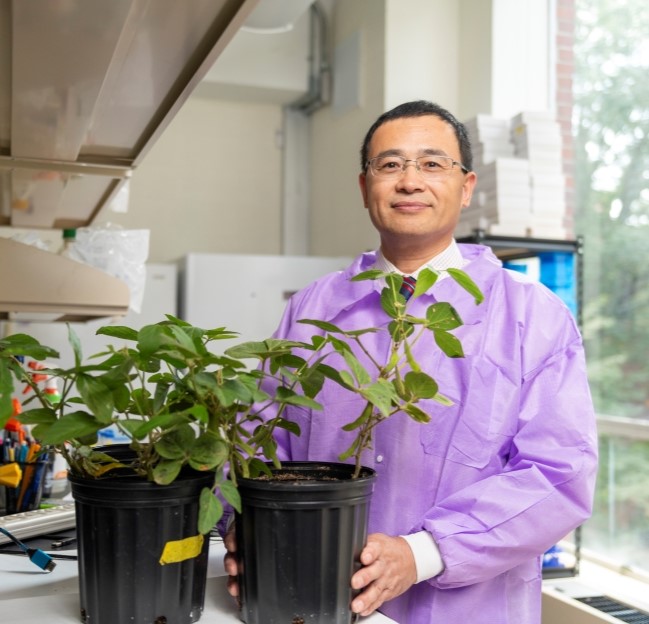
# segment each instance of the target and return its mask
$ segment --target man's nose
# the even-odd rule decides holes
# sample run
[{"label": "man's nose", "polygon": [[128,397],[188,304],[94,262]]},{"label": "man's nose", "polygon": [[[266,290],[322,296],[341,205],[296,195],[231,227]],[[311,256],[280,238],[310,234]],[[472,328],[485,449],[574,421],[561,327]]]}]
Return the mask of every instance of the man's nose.
[{"label": "man's nose", "polygon": [[398,181],[398,188],[402,188],[410,192],[420,189],[424,187],[423,177],[419,169],[416,161],[412,160],[408,160],[404,163],[404,167],[401,175]]}]

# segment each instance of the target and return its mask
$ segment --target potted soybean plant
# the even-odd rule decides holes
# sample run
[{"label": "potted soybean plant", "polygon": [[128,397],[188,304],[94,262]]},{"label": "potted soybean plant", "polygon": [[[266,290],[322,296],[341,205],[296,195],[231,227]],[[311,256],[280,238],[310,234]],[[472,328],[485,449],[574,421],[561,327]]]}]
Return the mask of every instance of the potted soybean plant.
[{"label": "potted soybean plant", "polygon": [[[292,351],[293,365],[303,367],[305,361],[315,360],[318,364],[317,372],[362,398],[362,408],[357,418],[343,427],[353,437],[350,446],[340,452],[340,463],[310,462],[284,462],[281,469],[273,468],[273,479],[239,479],[238,487],[242,502],[242,513],[236,515],[237,554],[240,561],[239,583],[243,621],[250,624],[282,623],[349,624],[356,619],[349,606],[352,600],[351,577],[360,564],[359,557],[366,540],[369,506],[375,473],[362,465],[363,453],[372,447],[372,435],[375,428],[395,414],[403,412],[418,423],[428,423],[431,417],[418,405],[422,399],[431,399],[448,406],[450,402],[441,392],[436,381],[420,367],[413,355],[413,346],[421,340],[452,358],[464,356],[460,342],[451,332],[463,323],[450,303],[437,302],[427,308],[425,316],[418,318],[408,313],[408,304],[400,291],[403,279],[400,275],[372,270],[355,276],[354,280],[385,279],[385,286],[380,293],[380,304],[385,314],[385,325],[349,331],[322,320],[308,319],[300,321],[315,328],[311,341]],[[378,332],[389,333],[389,350],[384,363],[373,359],[366,345],[367,337]],[[463,271],[449,269],[448,274],[479,303],[484,299],[479,289]],[[411,301],[417,298],[434,284],[438,277],[435,272],[425,269],[419,275]],[[238,354],[245,355],[245,345]]]},{"label": "potted soybean plant", "polygon": [[[0,425],[11,416],[11,395],[17,385],[27,384],[32,390],[20,419],[33,426],[32,434],[48,448],[63,455],[67,461],[77,513],[81,621],[95,624],[172,622],[182,624],[199,620],[203,609],[209,540],[204,538],[222,515],[222,503],[213,493],[215,489],[236,508],[241,508],[236,488],[236,475],[247,477],[269,469],[259,456],[276,461],[273,431],[277,427],[297,428],[282,419],[283,408],[290,403],[318,409],[313,399],[322,376],[316,367],[290,358],[291,342],[276,340],[248,344],[242,351],[264,363],[262,368],[250,370],[246,362],[235,355],[211,353],[210,344],[236,336],[224,328],[202,330],[169,315],[166,321],[137,330],[109,325],[97,331],[129,345],[113,346],[84,363],[77,336],[69,330],[76,364],[70,369],[50,368],[38,371],[58,379],[61,400],[53,405],[22,363],[21,359],[48,360],[59,355],[23,333],[0,339]],[[113,424],[130,439],[130,444],[96,447],[98,431]],[[275,416],[260,427],[258,412],[270,403],[277,404]],[[263,383],[272,389],[272,395],[262,388]]]}]

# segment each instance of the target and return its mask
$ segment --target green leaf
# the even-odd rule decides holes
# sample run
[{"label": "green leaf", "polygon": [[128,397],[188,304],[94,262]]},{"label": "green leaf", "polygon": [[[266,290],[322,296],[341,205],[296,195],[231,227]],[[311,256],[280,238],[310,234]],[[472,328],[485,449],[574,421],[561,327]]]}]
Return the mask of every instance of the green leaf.
[{"label": "green leaf", "polygon": [[430,305],[426,311],[427,322],[426,327],[432,330],[440,329],[441,330],[451,330],[463,325],[462,321],[457,312],[449,303],[441,302]]},{"label": "green leaf", "polygon": [[109,388],[102,382],[98,379],[85,374],[81,374],[77,377],[76,386],[83,401],[94,415],[102,422],[107,423],[111,422],[114,412],[114,405],[113,394]]},{"label": "green leaf", "polygon": [[313,347],[314,348],[312,349],[316,351],[321,349],[327,341],[326,340],[323,336],[318,335],[314,335],[312,336],[311,337],[311,343]]},{"label": "green leaf", "polygon": [[209,534],[214,527],[223,515],[223,506],[221,502],[209,488],[204,488],[201,492],[199,503],[198,529],[201,534]]},{"label": "green leaf", "polygon": [[424,399],[432,398],[438,393],[438,385],[436,381],[426,373],[420,371],[420,372],[411,371],[405,374],[404,381],[405,387],[410,396],[415,399],[423,398]]},{"label": "green leaf", "polygon": [[188,462],[192,468],[201,471],[211,470],[215,468],[223,466],[228,456],[228,449],[225,443],[210,432],[206,432],[198,437],[192,445]]},{"label": "green leaf", "polygon": [[301,431],[299,426],[296,422],[280,418],[276,420],[276,427],[281,428],[288,431],[296,436],[300,436]]},{"label": "green leaf", "polygon": [[124,340],[137,341],[138,337],[138,333],[135,329],[125,326],[109,326],[101,326],[96,332],[97,335],[103,335]]},{"label": "green leaf", "polygon": [[235,358],[258,358],[263,353],[267,351],[266,345],[260,341],[256,342],[250,341],[229,348],[224,352],[229,356]]},{"label": "green leaf", "polygon": [[86,412],[76,411],[64,415],[49,426],[41,424],[37,426],[39,434],[37,436],[35,427],[34,435],[41,439],[42,443],[54,445],[59,445],[69,440],[76,439],[95,433],[106,426],[105,422],[100,421]]},{"label": "green leaf", "polygon": [[322,363],[318,365],[318,370],[327,378],[341,385],[342,381],[340,374],[340,371],[327,364]]},{"label": "green leaf", "polygon": [[397,295],[388,287],[382,289],[380,299],[382,308],[390,318],[397,318],[398,314],[396,306],[396,298],[397,296],[401,297],[401,303],[403,304],[404,299],[401,295]]},{"label": "green leaf", "polygon": [[289,404],[304,407],[315,410],[322,410],[322,406],[314,400],[302,395],[297,394],[292,390],[285,387],[279,386],[276,391],[276,399],[281,403]]},{"label": "green leaf", "polygon": [[159,412],[162,408],[164,404],[169,392],[170,384],[168,383],[158,382],[160,383],[156,383],[153,398],[153,409],[155,413]]},{"label": "green leaf", "polygon": [[17,417],[20,422],[24,424],[30,424],[34,425],[39,424],[51,424],[56,421],[57,417],[55,410],[51,408],[35,408],[23,412]]},{"label": "green leaf", "polygon": [[411,404],[409,404],[404,407],[404,411],[415,421],[421,423],[430,423],[430,416],[420,408]]},{"label": "green leaf", "polygon": [[214,392],[223,406],[227,407],[239,402],[243,404],[250,404],[252,397],[250,388],[239,379],[225,379],[223,383],[214,387]]},{"label": "green leaf", "polygon": [[352,349],[347,342],[336,337],[329,335],[328,339],[330,343],[336,352],[343,354],[350,351]]},{"label": "green leaf", "polygon": [[349,372],[345,370],[341,370],[338,374],[339,379],[343,382],[343,384],[351,388],[355,388],[354,378]]},{"label": "green leaf", "polygon": [[116,412],[123,413],[127,409],[130,399],[129,389],[125,386],[120,386],[113,389],[113,401]]},{"label": "green leaf", "polygon": [[187,457],[189,450],[192,446],[196,437],[193,429],[190,425],[186,424],[166,433],[162,438],[155,443],[155,449],[161,457],[171,460],[175,460]]},{"label": "green leaf", "polygon": [[238,513],[242,512],[241,498],[238,490],[234,484],[230,480],[226,480],[221,483],[219,488],[221,493],[225,499]]},{"label": "green leaf", "polygon": [[357,381],[359,385],[365,385],[371,383],[372,379],[370,375],[351,351],[344,351],[343,356],[354,377]]},{"label": "green leaf", "polygon": [[132,419],[126,420],[122,420],[123,426],[129,430],[134,438],[140,440],[144,438],[151,432],[157,429],[163,430],[168,429],[175,424],[182,424],[187,423],[188,419],[183,412],[164,412],[154,417],[146,420],[138,420]]},{"label": "green leaf", "polygon": [[373,405],[369,401],[365,406],[360,416],[352,422],[346,424],[341,428],[345,431],[352,431],[360,427],[366,423],[372,414],[373,410]]},{"label": "green leaf", "polygon": [[405,340],[408,337],[414,332],[414,326],[410,319],[414,317],[406,317],[406,319],[400,319],[396,321],[391,321],[388,326],[388,331],[393,341],[398,342]]},{"label": "green leaf", "polygon": [[228,330],[224,327],[207,330],[205,330],[204,334],[210,341],[214,340],[231,339],[238,337],[240,333]]},{"label": "green leaf", "polygon": [[434,330],[434,335],[435,341],[439,347],[448,357],[455,358],[464,357],[463,348],[459,340],[451,334],[442,330]]},{"label": "green leaf", "polygon": [[182,414],[186,414],[192,418],[196,421],[201,423],[208,424],[209,420],[209,416],[207,408],[203,405],[198,404],[194,404],[183,410]]},{"label": "green leaf", "polygon": [[345,461],[356,454],[358,447],[359,449],[360,442],[359,438],[355,438],[350,446],[347,450],[340,454],[338,458],[341,462]]},{"label": "green leaf", "polygon": [[473,296],[476,304],[477,305],[483,302],[484,296],[481,290],[469,276],[467,273],[459,269],[449,268],[448,273],[455,281],[471,295]]},{"label": "green leaf", "polygon": [[386,273],[380,270],[376,269],[371,269],[360,273],[350,278],[350,281],[354,282],[359,281],[369,280],[373,280],[384,277]]},{"label": "green leaf", "polygon": [[305,395],[311,398],[315,398],[322,389],[325,379],[323,372],[319,370],[317,365],[314,366],[303,371],[298,377],[298,382]]},{"label": "green leaf", "polygon": [[312,325],[326,332],[331,333],[343,333],[343,330],[332,324],[328,322],[318,320],[310,319],[301,319],[296,322],[300,323]]},{"label": "green leaf", "polygon": [[360,390],[361,395],[372,403],[385,418],[389,417],[391,412],[392,405],[394,401],[398,400],[398,396],[394,387],[390,382],[384,379],[378,379],[375,383]]},{"label": "green leaf", "polygon": [[440,393],[437,393],[433,398],[436,402],[442,405],[447,406],[451,406],[454,404],[452,400],[445,396]]},{"label": "green leaf", "polygon": [[403,283],[403,275],[395,272],[392,272],[385,275],[385,281],[388,288],[394,295],[396,297]]},{"label": "green leaf", "polygon": [[56,350],[41,344],[34,338],[26,334],[13,334],[0,340],[0,354],[5,354],[10,356],[21,355],[26,356],[39,361],[50,357],[55,358],[59,358],[59,354]]},{"label": "green leaf", "polygon": [[83,360],[82,350],[80,341],[77,335],[72,326],[68,324],[67,326],[68,330],[68,339],[69,343],[72,347],[74,355],[75,360],[75,364],[78,368],[80,366]]},{"label": "green leaf", "polygon": [[168,327],[176,341],[179,348],[185,351],[191,355],[198,355],[195,345],[193,341],[186,331],[182,328],[172,325]]},{"label": "green leaf", "polygon": [[411,350],[411,347],[408,341],[405,341],[403,344],[404,350],[406,357],[408,363],[412,370],[417,373],[422,369],[419,364],[414,357]]},{"label": "green leaf", "polygon": [[248,461],[249,476],[253,478],[257,477],[261,475],[272,476],[272,474],[267,464],[263,461],[257,458],[253,458]]},{"label": "green leaf", "polygon": [[180,472],[184,463],[184,460],[168,460],[162,459],[155,467],[152,472],[153,474],[153,480],[160,485],[167,485],[173,482]]},{"label": "green leaf", "polygon": [[423,268],[420,272],[417,279],[414,291],[411,297],[413,299],[418,297],[429,290],[434,285],[438,279],[438,273],[427,268]]},{"label": "green leaf", "polygon": [[156,353],[167,340],[164,327],[156,324],[157,325],[148,325],[143,327],[139,330],[137,338],[138,342],[138,348],[145,359]]},{"label": "green leaf", "polygon": [[6,423],[13,414],[13,404],[12,402],[13,386],[12,376],[9,367],[9,363],[4,359],[0,359],[0,427],[4,427]]}]

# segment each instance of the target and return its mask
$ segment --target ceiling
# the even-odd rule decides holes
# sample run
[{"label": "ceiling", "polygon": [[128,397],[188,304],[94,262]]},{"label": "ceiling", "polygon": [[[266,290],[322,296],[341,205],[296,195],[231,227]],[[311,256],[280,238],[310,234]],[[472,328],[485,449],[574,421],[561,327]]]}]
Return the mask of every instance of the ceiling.
[{"label": "ceiling", "polygon": [[24,228],[76,228],[90,224],[105,205],[109,204],[198,83],[256,6],[257,0],[0,0],[0,224]]}]

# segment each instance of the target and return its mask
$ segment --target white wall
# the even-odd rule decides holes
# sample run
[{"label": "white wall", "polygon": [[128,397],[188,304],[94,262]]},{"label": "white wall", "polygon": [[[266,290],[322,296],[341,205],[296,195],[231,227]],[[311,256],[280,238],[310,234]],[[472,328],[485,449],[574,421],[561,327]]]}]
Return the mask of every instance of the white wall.
[{"label": "white wall", "polygon": [[459,5],[459,23],[462,27],[458,28],[459,46],[459,66],[458,105],[455,114],[461,120],[466,120],[480,113],[491,114],[492,104],[492,62],[493,30],[491,26],[493,19],[493,2],[481,0],[460,0]]},{"label": "white wall", "polygon": [[506,119],[524,110],[551,110],[553,106],[551,85],[553,78],[553,32],[550,26],[549,13],[552,2],[544,0],[460,0],[459,5],[459,75],[457,115],[462,121],[482,112]]},{"label": "white wall", "polygon": [[128,214],[104,213],[101,218],[129,229],[149,228],[151,232],[149,260],[153,262],[174,261],[189,252],[209,251],[272,254],[280,252],[281,220],[281,150],[277,140],[282,122],[281,107],[273,103],[236,102],[198,97],[191,97],[132,176],[130,206]]},{"label": "white wall", "polygon": [[458,86],[460,82],[459,65],[459,3],[455,0],[408,0],[408,11],[404,10],[404,0],[387,0],[386,13],[385,85],[384,104],[386,110],[407,101],[422,99],[431,100],[454,112],[457,110],[459,95]]},{"label": "white wall", "polygon": [[539,111],[552,110],[554,106],[551,97],[550,79],[554,70],[550,42],[551,31],[548,18],[548,2],[536,0],[492,0],[493,4],[492,87],[492,114],[499,117],[510,117],[524,110]]},{"label": "white wall", "polygon": [[[324,108],[313,115],[311,128],[312,174],[310,231],[310,254],[332,256],[355,255],[362,251],[376,247],[378,239],[370,223],[362,203],[357,181],[360,170],[359,151],[365,131],[384,108],[385,0],[347,0],[335,3],[331,36],[334,53],[337,46],[344,46],[351,36],[360,39],[360,54],[358,59],[338,57],[341,62],[357,62],[360,78],[358,93],[358,105],[338,115],[333,107]],[[334,74],[338,70],[334,64]]]}]

